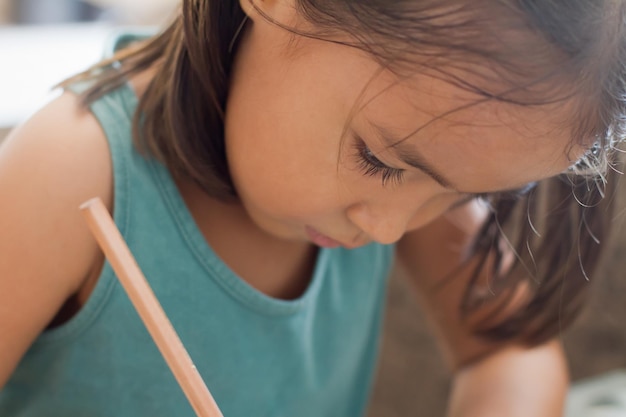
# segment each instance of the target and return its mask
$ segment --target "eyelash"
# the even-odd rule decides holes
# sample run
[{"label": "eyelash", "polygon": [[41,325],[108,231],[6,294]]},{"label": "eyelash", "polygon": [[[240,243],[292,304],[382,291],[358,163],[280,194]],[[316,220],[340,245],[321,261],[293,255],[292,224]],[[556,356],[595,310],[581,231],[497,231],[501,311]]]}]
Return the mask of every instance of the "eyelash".
[{"label": "eyelash", "polygon": [[357,137],[357,140],[355,144],[357,158],[359,167],[365,175],[374,177],[376,176],[380,176],[383,186],[388,185],[390,181],[395,185],[402,183],[404,173],[404,169],[393,168],[386,165],[376,157],[363,140]]}]

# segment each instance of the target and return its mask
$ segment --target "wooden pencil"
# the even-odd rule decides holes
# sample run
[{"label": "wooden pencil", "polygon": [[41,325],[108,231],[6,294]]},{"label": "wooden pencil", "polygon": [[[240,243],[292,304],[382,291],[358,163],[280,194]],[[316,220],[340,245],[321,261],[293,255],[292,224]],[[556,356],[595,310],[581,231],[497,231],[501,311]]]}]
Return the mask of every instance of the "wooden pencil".
[{"label": "wooden pencil", "polygon": [[92,232],[145,325],[162,354],[198,417],[224,417],[197,370],[186,350],[136,262],[122,236],[106,208],[99,198],[94,198],[82,204],[80,208]]}]

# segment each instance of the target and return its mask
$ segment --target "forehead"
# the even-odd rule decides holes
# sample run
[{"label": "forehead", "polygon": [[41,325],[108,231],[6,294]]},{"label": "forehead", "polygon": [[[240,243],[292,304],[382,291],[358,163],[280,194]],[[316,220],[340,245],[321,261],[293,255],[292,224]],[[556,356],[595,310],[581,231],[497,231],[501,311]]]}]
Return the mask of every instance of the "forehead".
[{"label": "forehead", "polygon": [[526,106],[489,99],[436,74],[421,73],[402,79],[387,71],[381,71],[369,81],[360,98],[354,113],[354,123],[367,130],[383,147],[390,144],[398,150],[416,154],[457,189],[466,192],[486,192],[518,188],[530,182],[559,174],[569,167],[583,152],[582,147],[571,144],[571,131],[565,122],[570,117],[572,106],[565,101],[557,104]]},{"label": "forehead", "polygon": [[[307,118],[318,115],[331,124],[343,124],[343,133],[351,129],[374,145],[374,152],[383,152],[388,143],[380,138],[381,129],[398,139],[404,148],[409,148],[434,171],[443,175],[458,191],[476,193],[515,189],[535,181],[562,173],[585,152],[572,141],[572,131],[568,125],[577,104],[565,100],[551,104],[522,106],[493,99],[487,100],[475,90],[497,91],[501,86],[472,78],[472,73],[483,75],[491,70],[483,63],[462,63],[463,70],[451,71],[452,77],[444,76],[441,71],[418,69],[398,72],[383,68],[380,62],[364,51],[341,44],[297,36],[294,42],[284,42],[285,30],[277,30],[278,37],[283,40],[281,49],[274,44],[270,52],[280,50],[271,72],[281,74],[279,88],[299,105],[304,100],[307,104]],[[391,165],[397,165],[398,159],[382,158]]]}]

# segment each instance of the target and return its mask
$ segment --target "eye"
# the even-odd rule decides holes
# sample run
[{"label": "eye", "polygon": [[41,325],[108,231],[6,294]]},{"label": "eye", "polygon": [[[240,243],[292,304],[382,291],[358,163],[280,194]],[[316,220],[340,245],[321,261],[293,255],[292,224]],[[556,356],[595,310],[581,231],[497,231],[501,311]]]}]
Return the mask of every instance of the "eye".
[{"label": "eye", "polygon": [[391,182],[397,185],[401,183],[403,179],[404,169],[393,168],[388,166],[378,159],[361,138],[357,137],[355,143],[356,156],[358,165],[364,175],[375,177],[377,176],[381,178],[382,185],[385,186]]}]

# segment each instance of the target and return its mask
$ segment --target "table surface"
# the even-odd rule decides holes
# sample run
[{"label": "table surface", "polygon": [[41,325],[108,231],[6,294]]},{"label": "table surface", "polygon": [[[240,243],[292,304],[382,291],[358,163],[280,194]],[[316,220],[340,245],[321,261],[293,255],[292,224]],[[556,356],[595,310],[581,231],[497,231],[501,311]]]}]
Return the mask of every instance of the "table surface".
[{"label": "table surface", "polygon": [[622,417],[626,416],[626,370],[617,370],[587,380],[581,381],[574,385],[570,391],[566,410],[565,417]]}]

